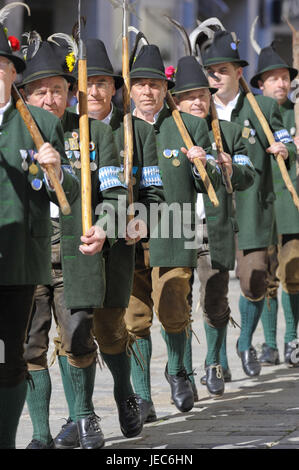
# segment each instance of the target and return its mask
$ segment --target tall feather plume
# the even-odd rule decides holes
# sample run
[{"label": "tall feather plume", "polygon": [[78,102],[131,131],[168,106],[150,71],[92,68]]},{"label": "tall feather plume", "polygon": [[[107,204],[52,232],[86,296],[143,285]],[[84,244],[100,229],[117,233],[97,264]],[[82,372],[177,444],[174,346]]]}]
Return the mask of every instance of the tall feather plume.
[{"label": "tall feather plume", "polygon": [[251,27],[250,34],[250,40],[253,48],[258,55],[260,55],[261,49],[261,48],[255,39],[255,32],[256,24],[258,20],[259,17],[257,16],[253,22]]},{"label": "tall feather plume", "polygon": [[185,50],[185,54],[188,55],[192,55],[192,49],[190,40],[188,35],[184,27],[178,22],[167,15],[164,15],[170,23],[174,25],[179,31],[182,37],[184,44]]},{"label": "tall feather plume", "polygon": [[220,30],[226,30],[222,24],[219,19],[215,17],[216,18],[209,18],[200,24],[190,33],[189,37],[193,54],[197,55],[197,46],[200,49],[205,47],[212,42],[214,35],[215,31]]},{"label": "tall feather plume", "polygon": [[50,36],[46,39],[50,42],[52,42],[58,45],[61,45],[54,40],[55,39],[61,39],[67,42],[68,48],[69,53],[74,53],[75,59],[79,58],[78,57],[78,45],[74,37],[64,33],[55,33]]},{"label": "tall feather plume", "polygon": [[0,23],[3,24],[6,19],[9,15],[12,9],[18,6],[24,6],[27,10],[29,16],[32,14],[28,5],[22,2],[12,2],[3,7],[0,11]]},{"label": "tall feather plume", "polygon": [[133,26],[129,26],[128,29],[129,32],[134,32],[136,35],[135,42],[132,50],[130,55],[129,64],[129,68],[131,69],[133,64],[136,52],[140,41],[145,45],[148,45],[149,43],[144,34],[136,28]]},{"label": "tall feather plume", "polygon": [[41,38],[40,34],[35,31],[25,33],[21,35],[27,38],[27,44],[22,45],[21,48],[22,53],[25,59],[26,59],[28,51],[29,45],[30,47],[33,43],[34,45],[34,49],[31,55],[31,58],[33,58],[39,49],[40,45],[42,41],[42,36]]}]

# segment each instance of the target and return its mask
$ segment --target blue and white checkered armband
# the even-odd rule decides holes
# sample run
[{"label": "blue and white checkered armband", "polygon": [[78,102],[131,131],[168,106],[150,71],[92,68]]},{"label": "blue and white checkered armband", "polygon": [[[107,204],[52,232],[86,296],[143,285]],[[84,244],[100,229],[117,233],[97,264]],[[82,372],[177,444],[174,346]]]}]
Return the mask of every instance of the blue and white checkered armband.
[{"label": "blue and white checkered armband", "polygon": [[276,142],[283,142],[281,143],[286,144],[292,142],[293,142],[293,138],[292,138],[289,133],[286,129],[282,129],[278,131],[277,130],[274,134],[274,137]]},{"label": "blue and white checkered armband", "polygon": [[252,167],[250,168],[254,168],[254,167],[249,157],[245,155],[239,154],[233,156],[232,161],[233,164],[246,165]]},{"label": "blue and white checkered armband", "polygon": [[120,181],[119,176],[118,176],[121,170],[121,168],[120,167],[112,166],[108,166],[100,168],[98,173],[100,184],[100,190],[103,191],[114,187],[121,186],[125,188],[127,186],[122,182]]},{"label": "blue and white checkered armband", "polygon": [[[212,155],[206,154],[206,159],[209,164],[213,166],[218,173],[221,173],[221,171],[218,165],[215,160],[215,159]],[[193,167],[193,169],[194,175],[199,178],[200,178],[200,175],[196,168],[195,164]]]},{"label": "blue and white checkered armband", "polygon": [[158,166],[150,166],[146,167],[143,167],[142,170],[140,182],[140,189],[142,189],[146,187],[154,185],[155,186],[163,186],[162,180],[160,174],[160,170]]}]

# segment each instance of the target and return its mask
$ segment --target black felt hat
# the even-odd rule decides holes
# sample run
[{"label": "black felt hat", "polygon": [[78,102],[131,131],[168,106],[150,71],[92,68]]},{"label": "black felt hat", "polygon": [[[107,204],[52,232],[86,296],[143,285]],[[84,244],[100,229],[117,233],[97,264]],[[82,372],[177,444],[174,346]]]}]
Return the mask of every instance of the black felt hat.
[{"label": "black felt hat", "polygon": [[[115,81],[115,88],[118,89],[123,85],[123,77],[115,73],[111,63],[104,43],[99,39],[87,39],[85,43],[86,47],[87,59],[87,73],[88,77],[100,75],[113,77]],[[78,68],[75,66],[74,74],[78,79]]]},{"label": "black felt hat", "polygon": [[175,83],[170,79],[168,79],[165,73],[165,69],[164,65],[159,48],[155,45],[143,45],[140,50],[138,55],[132,66],[130,74],[130,79],[137,78],[151,78],[158,79],[167,80],[169,89],[174,87]]},{"label": "black felt hat", "polygon": [[67,80],[71,84],[75,82],[75,78],[67,69],[65,60],[66,50],[65,48],[57,45],[52,42],[42,41],[39,44],[35,42],[29,45],[26,54],[26,69],[23,74],[22,81],[19,86],[23,86],[36,80],[56,76],[61,76]]},{"label": "black felt hat", "polygon": [[2,24],[0,22],[0,56],[3,56],[10,60],[14,65],[17,73],[20,73],[25,69],[26,65],[24,60],[20,57],[14,54],[8,39],[6,35]]},{"label": "black felt hat", "polygon": [[230,62],[228,63],[236,63],[243,67],[247,66],[248,62],[240,59],[238,49],[238,45],[235,41],[231,33],[227,31],[220,30],[215,33],[213,41],[203,52],[202,56],[204,68],[215,64]]},{"label": "black felt hat", "polygon": [[276,69],[285,68],[289,70],[290,76],[291,81],[298,75],[298,70],[289,66],[277,53],[274,48],[273,44],[269,46],[262,49],[259,55],[258,64],[258,70],[255,74],[250,81],[251,85],[256,88],[259,88],[258,82],[261,78],[261,75],[265,72]]},{"label": "black felt hat", "polygon": [[197,60],[194,56],[186,56],[179,59],[176,73],[175,78],[175,86],[170,93],[177,94],[193,90],[204,88],[208,88],[212,94],[218,91],[216,90],[218,89],[209,87],[209,84],[206,76],[201,66]]}]

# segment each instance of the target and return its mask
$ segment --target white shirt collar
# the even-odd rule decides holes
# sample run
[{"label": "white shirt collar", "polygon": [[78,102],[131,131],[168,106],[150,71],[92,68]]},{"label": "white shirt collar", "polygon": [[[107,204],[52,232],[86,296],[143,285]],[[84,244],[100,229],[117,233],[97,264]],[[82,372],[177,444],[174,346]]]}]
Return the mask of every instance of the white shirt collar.
[{"label": "white shirt collar", "polygon": [[111,110],[109,114],[103,119],[100,121],[103,122],[104,124],[108,124],[109,126],[112,117],[113,109],[113,104],[111,101]]},{"label": "white shirt collar", "polygon": [[214,100],[217,113],[219,119],[230,121],[231,119],[231,113],[232,111],[235,107],[239,98],[240,94],[240,92],[238,92],[234,99],[230,101],[227,105],[222,105],[221,103],[217,102]]},{"label": "white shirt collar", "polygon": [[6,105],[1,108],[0,109],[0,126],[2,123],[5,111],[11,106],[12,102],[12,98],[10,96],[10,99]]}]

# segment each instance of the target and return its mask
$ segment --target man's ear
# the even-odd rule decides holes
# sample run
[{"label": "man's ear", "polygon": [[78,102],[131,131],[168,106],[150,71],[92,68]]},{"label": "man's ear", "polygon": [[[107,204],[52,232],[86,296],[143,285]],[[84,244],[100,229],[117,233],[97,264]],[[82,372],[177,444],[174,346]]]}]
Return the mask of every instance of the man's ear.
[{"label": "man's ear", "polygon": [[261,91],[264,91],[264,82],[262,80],[258,80],[258,86]]}]

